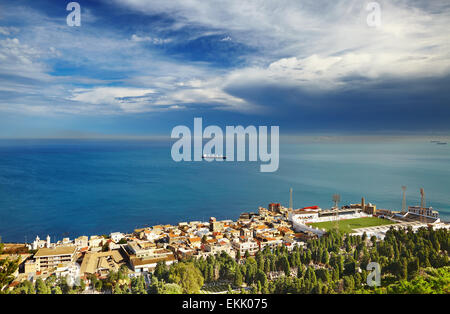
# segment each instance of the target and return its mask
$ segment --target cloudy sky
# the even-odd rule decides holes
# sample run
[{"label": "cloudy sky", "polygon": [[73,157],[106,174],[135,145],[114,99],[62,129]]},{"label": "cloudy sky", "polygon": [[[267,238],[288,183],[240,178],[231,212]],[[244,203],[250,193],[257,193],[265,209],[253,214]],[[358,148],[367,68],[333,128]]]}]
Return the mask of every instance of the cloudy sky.
[{"label": "cloudy sky", "polygon": [[372,28],[367,22],[369,1],[355,0],[330,1],[314,0],[134,0],[77,1],[81,7],[81,26],[69,27],[66,22],[68,1],[56,0],[0,0],[0,137],[136,135],[168,135],[173,127],[180,124],[192,124],[194,117],[203,117],[204,124],[233,125],[280,125],[280,134],[393,133],[447,133],[450,129],[450,3],[446,0],[402,0],[378,1],[381,8],[381,26]]}]

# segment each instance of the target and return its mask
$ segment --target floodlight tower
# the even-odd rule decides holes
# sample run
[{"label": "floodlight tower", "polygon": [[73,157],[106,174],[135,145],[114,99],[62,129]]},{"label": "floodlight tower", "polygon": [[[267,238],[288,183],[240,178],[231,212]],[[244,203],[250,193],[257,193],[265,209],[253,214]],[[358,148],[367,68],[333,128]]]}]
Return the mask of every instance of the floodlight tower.
[{"label": "floodlight tower", "polygon": [[294,189],[290,188],[290,194],[289,209],[292,210],[293,208],[293,190]]},{"label": "floodlight tower", "polygon": [[423,188],[420,188],[421,200],[421,208],[422,210],[425,209],[426,205],[425,197],[425,193]]},{"label": "floodlight tower", "polygon": [[338,211],[339,209],[338,205],[341,199],[339,194],[334,194],[332,200],[333,198],[335,212],[334,213],[335,224],[334,227],[336,230],[337,232],[339,229],[339,215]]},{"label": "floodlight tower", "polygon": [[338,205],[341,199],[339,194],[334,194],[333,197],[334,207],[338,208]]},{"label": "floodlight tower", "polygon": [[406,186],[402,186],[403,195],[402,202],[402,214],[405,214],[406,212],[406,191],[407,187]]},{"label": "floodlight tower", "polygon": [[421,207],[420,212],[420,219],[422,223],[426,222],[425,215],[425,205],[426,207],[425,193],[423,188],[420,188],[421,200],[421,202],[420,207]]}]

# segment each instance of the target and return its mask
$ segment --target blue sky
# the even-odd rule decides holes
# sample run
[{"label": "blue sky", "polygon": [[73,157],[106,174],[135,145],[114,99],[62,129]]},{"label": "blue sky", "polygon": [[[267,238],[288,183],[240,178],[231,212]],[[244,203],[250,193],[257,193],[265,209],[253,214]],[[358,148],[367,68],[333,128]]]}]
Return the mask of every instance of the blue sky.
[{"label": "blue sky", "polygon": [[0,137],[108,136],[115,135],[169,135],[172,128],[180,124],[192,124],[194,117],[203,117],[204,124],[231,125],[279,125],[281,134],[392,134],[448,134],[450,127],[450,4],[444,0],[378,1],[381,7],[381,26],[374,28],[367,25],[367,1],[355,0],[334,1],[312,0],[223,1],[211,0],[132,0],[78,1],[81,7],[81,27],[69,27],[66,23],[68,1],[0,0]]}]

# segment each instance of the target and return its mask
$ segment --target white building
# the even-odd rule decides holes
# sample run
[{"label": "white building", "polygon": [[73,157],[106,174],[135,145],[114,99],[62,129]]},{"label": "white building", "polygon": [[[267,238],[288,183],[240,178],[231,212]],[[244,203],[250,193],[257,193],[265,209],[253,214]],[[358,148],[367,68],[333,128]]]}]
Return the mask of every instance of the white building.
[{"label": "white building", "polygon": [[323,236],[326,232],[325,230],[320,229],[309,226],[305,224],[305,216],[303,215],[292,215],[291,218],[293,225],[293,229],[297,232],[312,232],[317,235],[319,236]]},{"label": "white building", "polygon": [[35,250],[46,247],[49,248],[51,247],[51,242],[50,237],[48,234],[45,241],[40,239],[39,236],[36,236],[36,238],[31,245],[31,249]]},{"label": "white building", "polygon": [[219,254],[217,253],[225,252],[229,255],[232,255],[232,247],[230,241],[227,239],[221,239],[214,243],[208,243],[204,245],[204,247],[206,252],[210,252],[214,254]]},{"label": "white building", "polygon": [[257,242],[253,240],[242,242],[237,239],[236,240],[232,242],[232,244],[233,248],[237,251],[239,251],[241,256],[244,256],[246,251],[248,251],[250,255],[254,255],[259,250],[259,246]]},{"label": "white building", "polygon": [[118,242],[126,236],[123,233],[119,232],[114,232],[110,234],[110,237],[112,241],[116,243]]},{"label": "white building", "polygon": [[102,237],[101,236],[93,235],[94,236],[90,236],[88,244],[89,247],[97,247],[102,246],[105,239]]},{"label": "white building", "polygon": [[86,236],[80,236],[74,240],[75,245],[77,248],[81,248],[88,247],[89,243],[88,237]]},{"label": "white building", "polygon": [[76,255],[76,248],[73,246],[61,246],[63,247],[47,248],[42,248],[38,250],[34,256],[34,258],[36,261],[36,271],[50,270],[56,268],[69,266],[75,261]]}]

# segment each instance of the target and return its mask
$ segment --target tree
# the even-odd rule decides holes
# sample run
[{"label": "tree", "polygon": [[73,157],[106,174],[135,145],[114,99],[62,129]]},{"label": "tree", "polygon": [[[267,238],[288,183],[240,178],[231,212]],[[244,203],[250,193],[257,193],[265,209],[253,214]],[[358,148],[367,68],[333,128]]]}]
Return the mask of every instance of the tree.
[{"label": "tree", "polygon": [[351,276],[345,276],[343,277],[344,281],[344,287],[346,291],[351,291],[353,290],[355,286],[355,282],[353,277]]},{"label": "tree", "polygon": [[[14,280],[14,275],[13,275],[16,271],[18,269],[19,259],[15,260],[11,260],[8,258],[4,259],[0,259],[0,292]],[[4,253],[3,252],[4,245],[1,241],[1,237],[0,240],[0,254]]]},{"label": "tree", "polygon": [[121,288],[120,284],[117,282],[114,287],[113,292],[115,294],[123,294],[123,290]]},{"label": "tree", "polygon": [[109,242],[105,242],[107,243],[103,244],[102,248],[102,252],[106,252],[109,251]]},{"label": "tree", "polygon": [[322,255],[322,261],[320,261],[324,264],[328,264],[329,262],[329,254],[327,250],[325,249],[323,254]]},{"label": "tree", "polygon": [[203,285],[204,279],[199,269],[195,267],[193,263],[189,263],[179,262],[179,263],[172,265],[169,271],[169,282],[177,284],[182,287],[184,293],[190,294],[199,292],[200,289]]},{"label": "tree", "polygon": [[154,274],[153,275],[160,280],[162,279],[166,281],[167,281],[169,272],[166,264],[163,260],[162,262],[158,262],[155,268]]},{"label": "tree", "polygon": [[144,277],[143,276],[139,276],[137,277],[133,277],[131,281],[131,290],[132,294],[147,294],[145,287]]},{"label": "tree", "polygon": [[240,250],[237,250],[236,255],[236,259],[238,262],[241,258]]},{"label": "tree", "polygon": [[160,291],[160,294],[182,294],[183,292],[183,288],[177,284],[173,283],[167,283],[166,285],[165,283]]},{"label": "tree", "polygon": [[44,281],[40,278],[39,277],[36,281],[35,285],[36,293],[39,294],[49,294],[51,293],[50,290]]},{"label": "tree", "polygon": [[242,286],[243,282],[243,278],[242,274],[240,270],[240,267],[237,267],[234,278],[234,283],[233,281],[234,286],[238,287]]},{"label": "tree", "polygon": [[95,282],[95,289],[98,291],[102,291],[103,285],[103,281],[101,280],[99,280]]},{"label": "tree", "polygon": [[13,291],[12,293],[15,294],[35,294],[35,290],[33,284],[28,280],[24,280],[26,281],[21,282]]},{"label": "tree", "polygon": [[280,267],[282,271],[284,271],[286,276],[290,276],[290,267],[288,259],[287,259],[286,255],[283,255],[280,260]]},{"label": "tree", "polygon": [[80,281],[79,291],[82,292],[86,290],[86,284],[84,280],[82,278]]},{"label": "tree", "polygon": [[[261,287],[266,287],[268,284],[267,276],[266,275],[262,270],[258,270],[256,275],[256,279],[257,283],[261,285]],[[261,288],[259,288],[258,291],[261,291]]]}]

